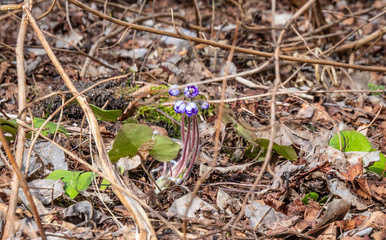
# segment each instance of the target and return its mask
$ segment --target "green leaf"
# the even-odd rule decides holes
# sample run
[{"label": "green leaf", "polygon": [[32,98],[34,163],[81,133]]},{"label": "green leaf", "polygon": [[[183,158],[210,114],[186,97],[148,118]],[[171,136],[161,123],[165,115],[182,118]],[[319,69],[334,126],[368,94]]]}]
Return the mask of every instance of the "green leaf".
[{"label": "green leaf", "polygon": [[92,104],[89,104],[91,108],[97,119],[102,121],[117,122],[117,118],[122,114],[122,110],[105,110],[96,106]]},{"label": "green leaf", "polygon": [[320,200],[317,202],[320,204],[325,204],[327,202],[328,198],[329,197],[325,196]]},{"label": "green leaf", "polygon": [[[384,155],[385,154],[380,153],[380,161],[375,162],[373,165],[368,167],[368,171],[374,172],[380,175],[382,175],[386,166],[386,159]],[[371,151],[377,151],[376,149],[372,149]],[[384,177],[386,177],[386,171],[384,174]]]},{"label": "green leaf", "polygon": [[[268,139],[255,139],[255,141],[254,141],[258,146],[258,147],[250,145],[246,150],[246,156],[251,159],[255,158],[260,152],[262,148],[263,149],[262,153],[268,149],[269,141]],[[273,149],[276,153],[285,158],[289,160],[294,161],[297,159],[297,155],[295,151],[292,147],[283,145],[280,145],[276,143],[273,144]]]},{"label": "green leaf", "polygon": [[15,120],[12,119],[8,120],[0,118],[0,126],[3,131],[4,132],[8,133],[12,135],[11,137],[7,136],[6,137],[8,141],[10,140],[14,140],[17,134],[18,130],[18,125],[17,125]]},{"label": "green leaf", "polygon": [[103,178],[100,188],[101,190],[105,190],[107,187],[111,185],[111,184],[108,180],[104,179]]},{"label": "green leaf", "polygon": [[341,137],[340,137],[342,145],[340,148],[339,138],[338,134],[335,134],[329,141],[328,145],[334,148],[343,152],[359,151],[363,152],[367,152],[371,151],[372,147],[371,144],[366,137],[362,134],[354,130],[344,130],[339,132]]},{"label": "green leaf", "polygon": [[65,170],[55,170],[55,171],[50,174],[50,175],[45,178],[48,179],[57,180],[61,179],[64,184],[64,188],[65,192],[66,195],[73,199],[78,195],[80,191],[83,191],[87,189],[90,185],[95,175],[93,172],[71,171]]},{"label": "green leaf", "polygon": [[180,147],[179,145],[170,138],[166,136],[160,135],[155,135],[152,139],[156,141],[149,152],[150,155],[157,160],[163,162],[167,162],[173,160],[177,155],[179,151]]},{"label": "green leaf", "polygon": [[153,134],[153,130],[149,127],[142,124],[138,124],[131,123],[127,124],[124,124],[122,128],[118,133],[114,141],[112,149],[110,150],[108,154],[112,162],[117,162],[121,157],[130,156],[134,156],[138,152],[138,148],[147,141],[151,140]]},{"label": "green leaf", "polygon": [[[256,134],[252,131],[248,130],[249,127],[249,129],[251,128],[248,123],[241,118],[238,119],[236,115],[228,106],[224,106],[223,112],[223,116],[222,121],[225,123],[231,123],[235,125],[235,128],[240,135],[244,137],[247,141],[252,142],[256,138]],[[216,111],[218,114],[218,110],[216,107]]]},{"label": "green leaf", "polygon": [[309,200],[311,199],[316,202],[319,198],[319,197],[318,193],[313,192],[309,192],[311,193],[307,193],[303,198],[302,201],[304,205],[308,205]]},{"label": "green leaf", "polygon": [[[354,130],[344,130],[340,132],[342,144],[342,152],[350,152],[352,151],[367,152],[378,151],[372,148],[371,144],[367,138],[362,134]],[[372,166],[368,167],[367,170],[374,172],[382,176],[382,174],[386,165],[386,159],[384,155],[380,152],[380,161],[375,162]],[[340,150],[339,145],[339,139],[338,134],[335,134],[330,140],[328,144],[336,149]],[[383,175],[386,176],[386,173]]]},{"label": "green leaf", "polygon": [[[59,125],[59,128],[58,125],[56,123],[49,121],[44,127],[44,128],[41,133],[46,136],[48,136],[48,134],[54,134],[58,126],[58,132],[60,132],[64,134],[68,137],[69,136],[68,133],[67,129],[62,126]],[[39,118],[35,118],[33,119],[34,123],[34,127],[36,128],[40,128],[46,120],[44,119]]]},{"label": "green leaf", "polygon": [[260,161],[264,161],[266,154],[267,150],[255,144],[250,144],[246,149],[244,153],[247,158],[251,159],[251,160],[256,158],[257,157],[256,161],[258,162]]}]

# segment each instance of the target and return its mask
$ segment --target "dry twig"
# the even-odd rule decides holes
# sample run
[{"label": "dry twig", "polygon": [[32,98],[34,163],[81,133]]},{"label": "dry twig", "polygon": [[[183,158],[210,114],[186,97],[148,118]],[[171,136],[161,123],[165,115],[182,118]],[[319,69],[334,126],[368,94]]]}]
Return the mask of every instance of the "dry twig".
[{"label": "dry twig", "polygon": [[[84,96],[78,96],[76,99],[85,113],[93,136],[95,141],[102,166],[107,175],[116,183],[123,187],[125,186],[121,178],[117,174],[112,165],[110,160],[109,160],[107,152],[103,143],[97,120],[86,100]],[[120,191],[116,187],[112,187],[115,193],[130,213],[137,225],[139,232],[139,239],[157,239],[153,228],[146,214],[138,202],[128,195]],[[78,92],[74,85],[49,46],[35,20],[27,8],[23,8],[38,38],[64,81],[69,89],[75,96]],[[36,143],[37,136],[33,139]]]},{"label": "dry twig", "polygon": [[[128,28],[167,36],[182,39],[188,39],[191,41],[208,45],[221,48],[227,50],[232,50],[232,45],[223,44],[213,41],[190,36],[183,35],[179,33],[174,33],[143,26],[130,23],[116,19],[92,9],[76,0],[68,0],[68,1],[89,12],[97,16],[112,22],[119,25],[124,26]],[[366,71],[386,72],[386,67],[370,66],[366,66],[351,64],[335,62],[335,61],[326,60],[308,59],[283,55],[279,55],[279,59],[290,61],[305,63],[327,65]],[[265,57],[271,57],[275,54],[254,50],[248,49],[240,47],[235,47],[233,51],[255,55]]]}]

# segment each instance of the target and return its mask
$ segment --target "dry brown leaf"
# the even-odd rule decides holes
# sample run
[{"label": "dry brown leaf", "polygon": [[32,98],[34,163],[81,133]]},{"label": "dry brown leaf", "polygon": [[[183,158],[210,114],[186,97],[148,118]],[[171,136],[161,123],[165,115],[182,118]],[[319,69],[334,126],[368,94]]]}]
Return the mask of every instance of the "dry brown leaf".
[{"label": "dry brown leaf", "polygon": [[366,220],[366,216],[361,215],[360,217],[359,215],[357,219],[343,220],[334,222],[337,224],[338,228],[339,227],[345,230],[345,231],[350,230],[356,229],[357,228]]},{"label": "dry brown leaf", "polygon": [[357,178],[356,181],[357,185],[361,188],[357,190],[358,195],[366,199],[370,199],[372,197],[371,192],[366,179],[364,178]]},{"label": "dry brown leaf", "polygon": [[297,199],[296,200],[286,206],[286,215],[289,216],[299,215],[303,214],[306,209],[306,207],[302,202],[301,200]]},{"label": "dry brown leaf", "polygon": [[358,163],[350,166],[349,165],[347,173],[342,172],[341,174],[345,177],[347,181],[351,182],[355,181],[353,180],[360,175],[362,175],[363,171],[363,166],[361,162]]},{"label": "dry brown leaf", "polygon": [[377,212],[373,212],[369,218],[361,227],[361,229],[365,229],[366,228],[371,227],[379,229],[384,229],[386,226],[386,214],[380,211],[375,211]]},{"label": "dry brown leaf", "polygon": [[381,201],[385,201],[386,197],[386,187],[385,185],[377,186],[375,184],[371,184],[370,187],[370,188],[372,195],[376,200]]},{"label": "dry brown leaf", "polygon": [[313,122],[329,122],[330,120],[328,116],[326,115],[327,113],[326,109],[321,105],[318,103],[316,103],[315,106],[317,109],[314,113],[314,115],[312,119]]},{"label": "dry brown leaf", "polygon": [[334,199],[333,201],[327,204],[327,208],[326,212],[323,216],[319,218],[312,224],[313,228],[318,228],[322,226],[328,222],[344,215],[348,212],[351,206],[351,204],[343,199]]},{"label": "dry brown leaf", "polygon": [[382,240],[386,239],[386,231],[384,230],[380,230],[382,231],[374,232],[376,233],[372,234],[372,238],[375,240]]},{"label": "dry brown leaf", "polygon": [[310,200],[308,203],[308,204],[304,213],[304,220],[310,222],[308,223],[312,223],[317,217],[321,208],[321,206],[317,202]]},{"label": "dry brown leaf", "polygon": [[318,236],[317,240],[335,240],[337,235],[337,225],[336,227],[335,223],[331,223],[328,228],[324,231],[323,232],[323,233]]},{"label": "dry brown leaf", "polygon": [[351,26],[354,22],[354,18],[348,18],[342,21],[344,25],[346,25]]},{"label": "dry brown leaf", "polygon": [[315,110],[312,106],[309,105],[311,104],[304,103],[303,102],[302,107],[298,112],[299,113],[297,113],[295,118],[302,119],[308,119],[312,117],[314,113],[314,109]]}]

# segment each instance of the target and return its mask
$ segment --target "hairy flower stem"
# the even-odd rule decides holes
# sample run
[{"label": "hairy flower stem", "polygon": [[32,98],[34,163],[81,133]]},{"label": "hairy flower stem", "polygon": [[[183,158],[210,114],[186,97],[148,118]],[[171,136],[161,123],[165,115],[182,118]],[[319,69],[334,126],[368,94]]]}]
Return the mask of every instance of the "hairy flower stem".
[{"label": "hairy flower stem", "polygon": [[191,150],[194,152],[191,152],[190,156],[192,156],[189,166],[186,172],[185,173],[182,181],[186,180],[190,174],[197,157],[198,157],[199,148],[199,144],[200,140],[199,135],[198,123],[196,115],[195,114],[192,118],[193,126],[193,134],[191,144]]},{"label": "hairy flower stem", "polygon": [[181,133],[182,141],[184,144],[185,140],[185,113],[182,113],[181,116],[181,131],[180,129]]},{"label": "hairy flower stem", "polygon": [[[163,189],[169,187],[173,182],[176,184],[180,184],[189,177],[195,162],[199,155],[199,142],[200,142],[198,125],[197,114],[199,113],[199,109],[206,110],[210,107],[207,102],[200,100],[193,100],[199,93],[198,87],[194,85],[185,88],[183,94],[185,95],[186,100],[180,100],[176,101],[173,108],[176,113],[181,114],[181,127],[182,149],[179,160],[175,163],[172,161],[164,164],[162,174],[157,180],[158,185]],[[177,84],[170,87],[169,94],[174,97],[178,97],[180,94]],[[184,129],[186,124],[186,130]]]},{"label": "hairy flower stem", "polygon": [[[186,164],[189,152],[190,141],[191,129],[191,122],[190,124],[191,119],[189,117],[187,120],[188,123],[186,137],[183,142],[183,151],[180,159],[174,167],[176,170],[172,176],[175,178],[178,178],[184,169],[184,167]],[[181,131],[184,132],[183,128]]]},{"label": "hairy flower stem", "polygon": [[199,149],[199,133],[197,117],[195,114],[191,118],[187,118],[187,130],[186,134],[182,131],[183,147],[182,154],[180,159],[173,168],[174,172],[170,172],[170,176],[174,178],[180,178],[183,182],[189,175],[197,158]]}]

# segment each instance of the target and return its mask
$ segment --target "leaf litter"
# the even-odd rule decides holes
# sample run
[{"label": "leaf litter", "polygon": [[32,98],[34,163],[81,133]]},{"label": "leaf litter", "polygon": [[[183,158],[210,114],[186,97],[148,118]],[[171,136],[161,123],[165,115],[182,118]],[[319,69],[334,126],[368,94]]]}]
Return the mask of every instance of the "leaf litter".
[{"label": "leaf litter", "polygon": [[[270,136],[270,97],[242,98],[272,92],[275,75],[271,65],[261,72],[244,75],[228,81],[225,93],[226,105],[220,122],[219,117],[219,104],[210,102],[221,98],[221,84],[214,82],[200,85],[200,99],[211,103],[209,110],[198,113],[201,154],[184,184],[172,184],[157,194],[153,179],[161,174],[163,163],[174,159],[180,147],[181,128],[168,114],[138,115],[137,107],[150,106],[155,110],[181,99],[160,94],[153,87],[167,88],[173,84],[197,83],[225,73],[228,50],[170,37],[129,30],[123,34],[109,38],[97,52],[85,77],[80,77],[81,67],[85,59],[84,55],[101,36],[111,33],[113,25],[106,25],[90,14],[69,3],[70,20],[73,30],[68,25],[64,8],[55,6],[40,26],[56,36],[50,43],[57,48],[55,52],[80,91],[107,77],[130,73],[127,77],[101,85],[85,93],[98,118],[105,142],[113,142],[109,154],[127,187],[175,226],[185,226],[188,238],[221,239],[241,238],[246,239],[289,239],[294,238],[317,239],[385,239],[384,230],[386,188],[384,154],[386,150],[386,116],[384,91],[365,92],[382,88],[386,83],[384,75],[378,72],[360,72],[324,66],[309,65],[303,68],[284,86],[280,86],[279,91],[289,92],[277,96],[273,158],[255,189],[251,189],[264,161]],[[32,152],[28,179],[39,213],[45,214],[43,223],[46,232],[61,236],[89,239],[135,238],[135,223],[112,191],[111,184],[48,142],[40,140]],[[214,16],[212,6],[204,1],[198,1],[201,19],[200,37],[230,44],[237,28],[234,24],[238,11],[242,10],[243,22],[236,45],[273,53],[271,32],[257,29],[270,27],[273,20],[277,25],[285,24],[299,6],[293,1],[278,3],[279,12],[272,17],[270,2],[248,1],[242,7],[229,2],[217,2]],[[307,38],[300,39],[294,31],[288,30],[281,51],[286,55],[314,57],[306,48],[310,47],[315,55],[322,47],[325,51],[334,45],[334,39],[327,34],[337,33],[340,39],[360,25],[363,20],[347,15],[347,8],[353,12],[368,9],[361,17],[369,20],[379,12],[381,1],[375,1],[374,6],[362,1],[346,3],[316,1],[328,22],[337,21],[332,32],[315,32],[315,16],[306,14],[296,21],[296,30]],[[12,136],[17,132],[15,125],[7,125],[8,115],[17,114],[18,89],[16,83],[17,76],[14,54],[6,46],[16,44],[18,26],[9,18],[1,18],[0,32],[10,32],[0,36],[2,54],[0,71],[2,114],[2,129]],[[89,162],[98,161],[94,154],[97,150],[88,134],[90,130],[82,120],[84,114],[76,103],[65,106],[58,136],[54,136],[57,124],[45,128],[48,137]],[[66,91],[56,72],[33,34],[27,36],[28,51],[25,55],[27,64],[28,102],[56,91]],[[174,10],[176,14],[183,14],[189,25],[180,25],[177,17],[172,23],[155,18],[143,24],[172,32],[178,30],[190,36],[197,36],[195,6],[177,1],[158,1],[157,10],[148,3],[143,6],[143,12],[148,15]],[[384,49],[380,38],[375,44],[350,49],[351,57],[335,52],[328,57],[338,62],[349,62],[356,57],[355,64],[383,66]],[[255,68],[266,58],[235,52],[227,74],[235,74]],[[34,119],[46,118],[63,103],[61,97],[51,97],[31,105]],[[1,179],[0,197],[3,217],[9,204],[11,171],[6,164],[0,167]],[[33,238],[38,229],[30,216],[18,215],[18,237]],[[146,211],[159,239],[178,239],[177,235],[151,212]],[[385,20],[379,19],[370,23],[343,43],[355,43],[373,33]],[[109,15],[123,19],[133,19],[137,16],[121,9],[129,4],[106,2]],[[301,66],[297,63],[280,62],[282,79],[286,79]],[[28,203],[20,191],[20,212],[27,212]],[[43,179],[56,170],[67,170],[53,180]],[[37,13],[48,9],[48,3],[44,2],[33,7]],[[88,3],[99,11],[104,12],[103,2]],[[215,151],[216,126],[219,126],[219,152]],[[121,144],[118,135],[123,135],[136,141]],[[210,169],[210,173],[202,183],[200,179]],[[214,33],[209,34],[213,18]],[[213,169],[211,164],[216,155],[217,161]],[[125,120],[119,119],[126,108]],[[122,133],[127,127],[131,125],[129,133]],[[64,97],[69,100],[72,94],[66,93]],[[197,192],[193,194],[197,184],[201,184]],[[252,197],[245,198],[248,192],[253,192]],[[59,118],[55,117],[51,123],[58,123]],[[74,188],[69,191],[66,184]]]}]

